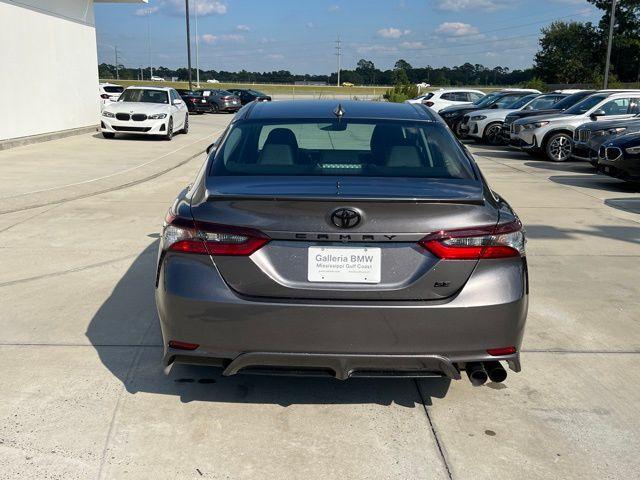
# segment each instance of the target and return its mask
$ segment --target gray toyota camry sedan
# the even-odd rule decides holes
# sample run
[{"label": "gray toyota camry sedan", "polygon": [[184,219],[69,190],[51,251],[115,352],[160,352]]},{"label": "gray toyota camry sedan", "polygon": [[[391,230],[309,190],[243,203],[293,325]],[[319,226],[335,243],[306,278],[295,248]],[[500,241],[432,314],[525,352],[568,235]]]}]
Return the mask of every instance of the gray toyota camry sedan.
[{"label": "gray toyota camry sedan", "polygon": [[370,102],[282,101],[249,104],[240,110],[214,146],[192,185],[181,192],[168,212],[161,239],[156,280],[156,299],[163,335],[165,372],[175,363],[221,366],[224,375],[251,373],[326,375],[342,379],[353,377],[415,377],[444,376],[458,380],[463,370],[474,385],[506,379],[505,361],[513,371],[520,371],[519,353],[528,307],[528,281],[524,229],[506,200],[490,189],[471,155],[435,113],[419,105]]}]

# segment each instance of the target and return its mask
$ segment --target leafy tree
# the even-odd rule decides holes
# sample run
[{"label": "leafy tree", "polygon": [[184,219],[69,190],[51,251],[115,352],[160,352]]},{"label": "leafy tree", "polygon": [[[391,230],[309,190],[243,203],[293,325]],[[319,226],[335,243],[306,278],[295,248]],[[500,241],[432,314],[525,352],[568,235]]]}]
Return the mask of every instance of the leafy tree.
[{"label": "leafy tree", "polygon": [[412,66],[406,61],[403,59],[399,59],[394,65],[394,70],[403,70],[406,72],[412,70]]},{"label": "leafy tree", "polygon": [[[630,82],[640,80],[640,0],[617,0],[611,61],[612,69],[622,80]],[[598,25],[600,33],[598,44],[593,46],[598,50],[601,61],[600,71],[604,71],[604,62],[610,21],[611,5],[611,0],[587,0],[604,13]]]},{"label": "leafy tree", "polygon": [[552,83],[580,83],[589,78],[598,64],[594,54],[594,47],[598,42],[598,33],[591,23],[567,22],[557,21],[542,29],[542,37],[539,41],[541,49],[535,56],[535,68],[543,79]]}]

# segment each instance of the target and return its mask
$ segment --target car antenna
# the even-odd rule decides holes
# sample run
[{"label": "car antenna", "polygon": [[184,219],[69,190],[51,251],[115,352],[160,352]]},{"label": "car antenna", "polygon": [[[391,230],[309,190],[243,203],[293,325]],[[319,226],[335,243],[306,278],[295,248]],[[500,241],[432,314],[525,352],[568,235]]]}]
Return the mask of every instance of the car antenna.
[{"label": "car antenna", "polygon": [[341,104],[338,104],[338,105],[334,110],[333,112],[336,117],[341,118],[343,117],[345,112]]}]

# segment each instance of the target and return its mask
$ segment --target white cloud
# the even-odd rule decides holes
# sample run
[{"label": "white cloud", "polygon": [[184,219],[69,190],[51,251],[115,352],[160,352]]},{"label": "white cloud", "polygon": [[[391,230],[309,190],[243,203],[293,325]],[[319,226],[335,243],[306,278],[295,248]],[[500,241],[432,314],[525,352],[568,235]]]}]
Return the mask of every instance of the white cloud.
[{"label": "white cloud", "polygon": [[251,30],[251,29],[249,26],[242,24],[236,26],[236,30],[239,31],[247,32]]},{"label": "white cloud", "polygon": [[219,35],[205,34],[200,37],[205,43],[210,44],[219,43],[240,42],[244,41],[244,36],[236,34],[225,34]]},{"label": "white cloud", "polygon": [[328,12],[332,13],[336,13],[340,11],[342,9],[337,5],[333,5],[328,8]]},{"label": "white cloud", "polygon": [[412,42],[401,42],[399,46],[404,49],[421,49],[425,48],[425,46],[423,42],[419,41],[414,41]]},{"label": "white cloud", "polygon": [[436,33],[453,36],[462,36],[478,34],[478,29],[470,24],[459,22],[445,22],[440,24],[436,30]]},{"label": "white cloud", "polygon": [[493,11],[513,5],[513,0],[435,0],[436,6],[439,10],[454,11],[459,11],[475,9],[480,9],[488,11]]},{"label": "white cloud", "polygon": [[375,44],[373,45],[363,45],[356,47],[357,53],[388,53],[397,52],[397,48],[392,46],[377,45]]},{"label": "white cloud", "polygon": [[263,37],[260,41],[261,44],[267,44],[275,42],[275,40],[276,39],[272,38]]},{"label": "white cloud", "polygon": [[284,57],[284,55],[280,54],[269,54],[265,56],[270,59],[277,59],[275,60],[283,59]]},{"label": "white cloud", "polygon": [[[219,15],[223,15],[227,13],[227,6],[219,0],[198,0],[197,4],[197,12],[198,16]],[[167,0],[165,4],[168,8],[169,13],[175,15],[184,15],[185,11],[185,4],[184,0]],[[190,2],[190,13],[196,10],[193,2]]]},{"label": "white cloud", "polygon": [[387,28],[383,28],[377,31],[378,36],[385,38],[398,38],[404,35],[408,35],[412,32],[409,30],[403,30],[392,27]]},{"label": "white cloud", "polygon": [[135,11],[134,15],[139,16],[144,16],[153,14],[158,12],[159,11],[159,7],[156,6],[152,7],[140,8]]}]

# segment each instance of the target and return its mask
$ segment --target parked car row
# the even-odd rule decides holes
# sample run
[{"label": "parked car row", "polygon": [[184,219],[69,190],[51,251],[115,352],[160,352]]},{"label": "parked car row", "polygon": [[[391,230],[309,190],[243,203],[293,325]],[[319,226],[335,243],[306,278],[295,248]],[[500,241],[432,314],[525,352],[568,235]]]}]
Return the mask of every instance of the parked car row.
[{"label": "parked car row", "polygon": [[629,181],[640,182],[640,90],[599,90],[560,91],[544,94],[523,90],[503,90],[490,93],[473,103],[447,107],[437,112],[459,138],[471,138],[479,142],[494,145],[507,145],[533,155],[541,155],[550,161],[563,162],[571,159],[588,161],[600,172]]},{"label": "parked car row", "polygon": [[114,138],[117,133],[155,135],[171,140],[175,132],[189,133],[189,113],[201,114],[207,112],[211,113],[224,112],[237,112],[242,106],[254,101],[271,101],[271,97],[254,90],[236,89],[230,91],[215,89],[201,90],[176,89],[168,87],[129,87],[119,92],[113,89],[120,86],[110,84],[100,84],[101,98],[103,102],[101,118],[101,133],[106,138]]}]

